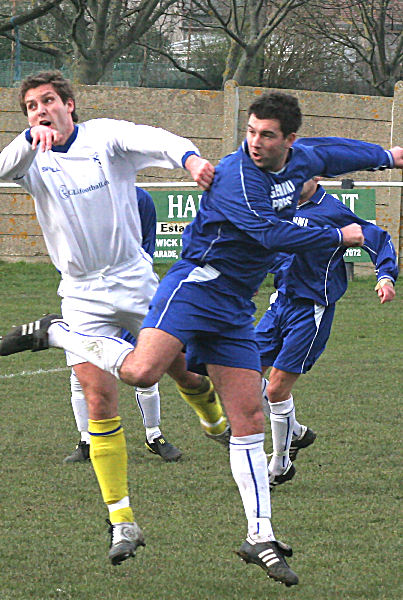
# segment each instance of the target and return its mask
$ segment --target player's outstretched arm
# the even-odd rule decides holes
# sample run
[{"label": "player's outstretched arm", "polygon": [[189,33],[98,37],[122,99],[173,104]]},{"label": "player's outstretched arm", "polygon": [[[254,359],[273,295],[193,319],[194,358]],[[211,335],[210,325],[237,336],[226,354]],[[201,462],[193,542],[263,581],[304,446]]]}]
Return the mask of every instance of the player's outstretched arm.
[{"label": "player's outstretched arm", "polygon": [[342,245],[348,247],[353,247],[362,246],[364,242],[364,237],[361,226],[356,223],[352,223],[340,229],[342,236]]},{"label": "player's outstretched arm", "polygon": [[394,167],[397,168],[403,168],[403,148],[399,146],[397,146],[390,149],[390,153],[392,154],[394,162]]},{"label": "player's outstretched arm", "polygon": [[378,296],[380,300],[381,304],[392,301],[395,297],[396,294],[393,282],[387,278],[380,279],[375,287],[375,291],[377,291]]},{"label": "player's outstretched arm", "polygon": [[208,161],[192,153],[187,159],[185,163],[185,167],[190,173],[193,179],[201,188],[205,190],[209,189],[212,183],[214,176],[215,169],[213,165]]}]

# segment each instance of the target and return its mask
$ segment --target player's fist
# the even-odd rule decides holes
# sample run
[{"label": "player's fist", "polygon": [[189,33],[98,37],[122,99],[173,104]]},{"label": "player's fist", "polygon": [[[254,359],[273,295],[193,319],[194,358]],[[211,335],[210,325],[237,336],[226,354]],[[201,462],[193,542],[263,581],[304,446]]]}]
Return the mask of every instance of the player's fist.
[{"label": "player's fist", "polygon": [[44,152],[51,149],[53,144],[57,145],[61,138],[61,136],[58,131],[48,126],[41,125],[37,125],[30,128],[30,134],[32,138],[32,142],[31,147],[34,151],[38,147],[40,151]]},{"label": "player's fist", "polygon": [[393,147],[390,151],[393,157],[394,163],[394,167],[397,168],[403,168],[403,148],[399,146],[395,146],[397,147]]},{"label": "player's fist", "polygon": [[356,223],[351,224],[341,228],[342,238],[342,243],[344,246],[351,247],[362,246],[364,242],[364,236],[362,232],[362,229],[360,225]]},{"label": "player's fist", "polygon": [[193,179],[202,189],[206,190],[210,187],[214,177],[215,170],[213,165],[208,161],[196,155],[190,155],[185,163],[185,167],[190,173]]}]

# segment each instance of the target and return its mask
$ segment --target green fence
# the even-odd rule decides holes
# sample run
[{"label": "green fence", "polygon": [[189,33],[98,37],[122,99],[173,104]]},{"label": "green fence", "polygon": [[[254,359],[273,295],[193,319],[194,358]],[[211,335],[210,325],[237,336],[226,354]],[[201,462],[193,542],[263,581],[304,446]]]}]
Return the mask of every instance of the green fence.
[{"label": "green fence", "polygon": [[[198,89],[203,89],[203,82],[197,78],[179,71],[168,64],[150,63],[122,63],[115,64],[108,68],[104,76],[99,83],[99,85],[108,85],[134,87],[140,87]],[[15,81],[15,74],[14,63],[9,60],[0,60],[0,87],[9,87],[18,86],[20,83]],[[54,69],[55,65],[51,61],[45,62],[19,61],[20,78],[23,79],[33,73],[45,70]],[[67,66],[62,66],[61,70],[65,76],[71,78],[72,74],[71,68]]]}]

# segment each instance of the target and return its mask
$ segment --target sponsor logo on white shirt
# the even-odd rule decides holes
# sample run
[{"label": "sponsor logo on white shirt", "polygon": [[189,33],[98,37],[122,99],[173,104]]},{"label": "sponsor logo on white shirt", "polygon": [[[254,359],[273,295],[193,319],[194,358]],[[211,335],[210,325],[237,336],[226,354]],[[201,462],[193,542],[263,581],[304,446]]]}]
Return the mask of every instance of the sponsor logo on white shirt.
[{"label": "sponsor logo on white shirt", "polygon": [[78,196],[85,193],[97,190],[109,185],[109,181],[105,180],[96,184],[92,184],[85,188],[68,189],[66,185],[60,186],[59,190],[59,194],[62,199],[67,199],[72,196]]}]

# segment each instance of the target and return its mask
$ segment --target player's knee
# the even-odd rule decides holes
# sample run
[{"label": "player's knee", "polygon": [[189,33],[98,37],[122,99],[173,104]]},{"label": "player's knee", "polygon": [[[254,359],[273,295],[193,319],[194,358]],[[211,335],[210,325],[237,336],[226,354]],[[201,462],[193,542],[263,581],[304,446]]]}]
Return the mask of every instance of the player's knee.
[{"label": "player's knee", "polygon": [[131,366],[123,363],[119,371],[119,378],[129,385],[137,386],[143,388],[149,388],[158,383],[160,376],[153,367],[149,365],[139,365],[137,364],[135,369],[131,368]]}]

